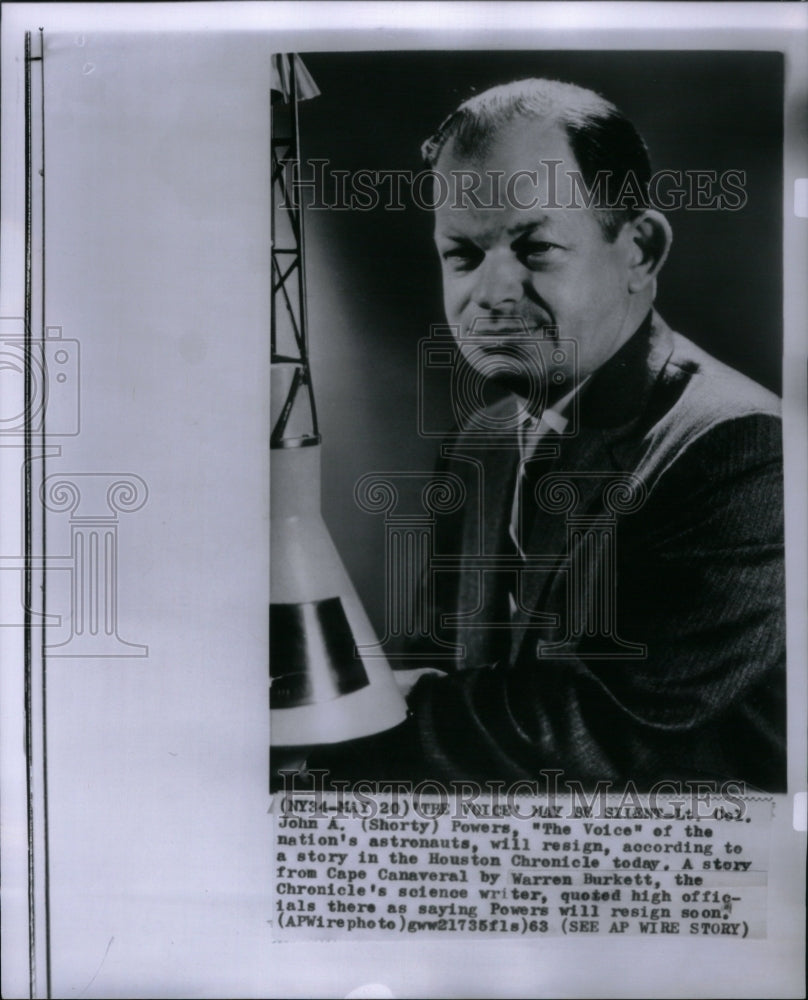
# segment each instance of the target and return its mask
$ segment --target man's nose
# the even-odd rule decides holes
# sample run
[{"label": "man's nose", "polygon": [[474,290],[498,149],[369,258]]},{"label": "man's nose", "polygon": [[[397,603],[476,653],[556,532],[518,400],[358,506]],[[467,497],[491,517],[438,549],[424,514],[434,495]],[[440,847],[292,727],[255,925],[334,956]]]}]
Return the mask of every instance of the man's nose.
[{"label": "man's nose", "polygon": [[477,270],[477,279],[472,293],[472,297],[476,305],[483,309],[492,310],[507,308],[514,305],[523,297],[524,268],[517,258],[507,252],[489,254]]}]

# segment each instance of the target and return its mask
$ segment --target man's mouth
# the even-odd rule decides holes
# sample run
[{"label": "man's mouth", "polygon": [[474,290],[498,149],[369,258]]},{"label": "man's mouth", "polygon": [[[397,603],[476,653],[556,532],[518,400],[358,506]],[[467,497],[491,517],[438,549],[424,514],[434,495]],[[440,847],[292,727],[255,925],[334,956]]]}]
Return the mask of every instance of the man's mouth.
[{"label": "man's mouth", "polygon": [[527,329],[529,328],[502,327],[504,328],[475,328],[474,332],[471,336],[488,337],[496,337],[500,338],[507,337],[532,336],[537,332],[538,328]]},{"label": "man's mouth", "polygon": [[542,337],[545,329],[550,323],[535,320],[529,321],[514,317],[504,317],[500,320],[485,318],[478,318],[472,321],[467,331],[467,336],[472,339],[492,338],[503,339],[530,338]]},{"label": "man's mouth", "polygon": [[532,342],[547,338],[548,327],[541,325],[534,325],[530,327],[483,327],[477,326],[467,332],[466,338],[469,342],[482,347],[487,347],[486,341],[492,348],[505,342],[510,343],[518,343],[528,340]]}]

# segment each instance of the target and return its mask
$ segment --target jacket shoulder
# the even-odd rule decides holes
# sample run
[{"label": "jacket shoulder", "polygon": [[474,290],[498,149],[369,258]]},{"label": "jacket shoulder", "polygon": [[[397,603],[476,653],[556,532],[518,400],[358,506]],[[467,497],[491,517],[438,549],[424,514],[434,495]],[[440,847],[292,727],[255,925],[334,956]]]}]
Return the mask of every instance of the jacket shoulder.
[{"label": "jacket shoulder", "polygon": [[617,443],[613,453],[620,466],[633,469],[644,478],[649,486],[673,467],[700,455],[707,456],[717,474],[726,461],[732,466],[757,464],[779,458],[781,449],[780,401],[776,395],[750,378],[718,360],[681,334],[665,329],[666,358],[658,369],[640,418],[629,437]]},{"label": "jacket shoulder", "polygon": [[703,429],[723,421],[756,414],[780,417],[780,400],[776,395],[750,378],[713,357],[680,333],[671,332],[673,350],[662,373],[662,387],[678,387],[681,391],[677,404],[680,419],[690,418]]}]

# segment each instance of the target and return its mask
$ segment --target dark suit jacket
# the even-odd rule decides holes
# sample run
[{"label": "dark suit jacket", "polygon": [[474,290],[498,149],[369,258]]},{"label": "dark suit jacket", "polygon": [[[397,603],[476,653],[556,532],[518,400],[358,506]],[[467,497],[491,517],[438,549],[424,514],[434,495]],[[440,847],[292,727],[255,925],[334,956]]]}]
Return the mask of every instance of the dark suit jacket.
[{"label": "dark suit jacket", "polygon": [[435,643],[426,643],[423,663],[443,667],[448,676],[422,678],[409,696],[412,719],[397,733],[366,744],[361,755],[363,776],[479,780],[536,778],[542,769],[558,769],[590,786],[601,779],[647,786],[660,779],[736,780],[771,791],[786,789],[782,457],[778,401],[771,393],[714,359],[653,316],[581,389],[578,432],[555,440],[555,459],[542,463],[521,581],[521,607],[510,626],[503,601],[514,574],[479,571],[488,556],[505,551],[518,450],[501,442],[460,434],[443,448],[443,469],[461,477],[468,495],[461,508],[436,521],[436,556],[462,555],[460,571],[432,573],[436,634],[457,649],[452,662],[429,660]]}]

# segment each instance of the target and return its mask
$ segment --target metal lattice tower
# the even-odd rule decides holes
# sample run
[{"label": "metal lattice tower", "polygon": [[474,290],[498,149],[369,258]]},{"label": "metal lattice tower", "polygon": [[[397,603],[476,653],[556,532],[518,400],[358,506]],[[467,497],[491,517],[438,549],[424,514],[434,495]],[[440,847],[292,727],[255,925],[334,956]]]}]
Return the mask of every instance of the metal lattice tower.
[{"label": "metal lattice tower", "polygon": [[318,444],[320,439],[308,352],[303,210],[298,197],[300,173],[298,102],[316,96],[320,93],[299,57],[293,54],[273,56],[271,152],[271,363],[273,367],[272,390],[277,397],[272,407],[273,419],[269,443],[272,448],[295,447]]}]

